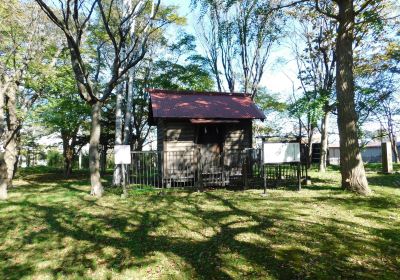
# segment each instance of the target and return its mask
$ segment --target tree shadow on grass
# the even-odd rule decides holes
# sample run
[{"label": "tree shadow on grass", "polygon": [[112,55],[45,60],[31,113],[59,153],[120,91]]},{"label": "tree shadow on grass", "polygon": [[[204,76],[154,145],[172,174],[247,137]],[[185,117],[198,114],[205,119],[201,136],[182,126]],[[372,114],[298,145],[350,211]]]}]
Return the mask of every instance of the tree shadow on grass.
[{"label": "tree shadow on grass", "polygon": [[[267,199],[252,201],[263,204],[265,208],[252,205],[250,199],[244,206],[240,195],[231,195],[226,198],[223,193],[209,192],[201,194],[191,193],[172,195],[142,197],[140,204],[132,202],[132,206],[122,212],[111,206],[110,212],[104,213],[105,207],[94,201],[85,201],[82,197],[85,191],[78,189],[82,193],[78,208],[67,203],[39,203],[28,200],[20,202],[6,202],[11,205],[20,207],[18,223],[23,223],[28,226],[33,218],[40,220],[42,226],[32,230],[17,242],[19,246],[0,250],[0,256],[7,256],[6,260],[0,269],[0,279],[19,279],[37,272],[37,262],[46,262],[46,252],[59,250],[63,252],[51,267],[45,268],[55,277],[70,277],[85,278],[89,270],[94,271],[102,266],[119,273],[153,265],[155,261],[150,256],[160,253],[183,260],[189,267],[180,267],[180,271],[196,278],[209,279],[225,279],[249,277],[257,278],[268,277],[283,279],[328,278],[333,276],[367,278],[373,278],[386,269],[381,262],[372,261],[369,267],[349,260],[358,254],[389,253],[387,277],[400,272],[396,264],[397,247],[392,251],[388,251],[393,242],[397,243],[399,239],[388,240],[395,235],[395,228],[361,228],[386,240],[382,246],[382,240],[368,239],[353,230],[361,225],[328,218],[325,222],[300,220],[300,209],[288,208],[283,200]],[[339,202],[348,205],[364,203],[368,206],[379,208],[382,202],[347,200]],[[11,259],[20,253],[22,248],[27,255],[24,263],[19,263]],[[181,231],[157,231],[161,228],[177,227],[181,226]],[[320,197],[322,199],[337,204],[337,199]],[[80,209],[91,206],[94,211],[84,211]],[[1,236],[5,229],[0,225]]]},{"label": "tree shadow on grass", "polygon": [[398,174],[375,174],[377,175],[368,176],[368,180],[369,184],[381,187],[388,187],[398,189],[400,190],[400,175]]}]

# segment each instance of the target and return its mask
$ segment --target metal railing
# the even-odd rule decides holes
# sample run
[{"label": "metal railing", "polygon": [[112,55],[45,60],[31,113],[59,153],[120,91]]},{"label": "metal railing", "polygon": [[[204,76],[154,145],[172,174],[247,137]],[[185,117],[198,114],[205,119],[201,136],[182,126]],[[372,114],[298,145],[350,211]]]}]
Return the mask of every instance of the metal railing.
[{"label": "metal railing", "polygon": [[[264,179],[268,182],[268,185],[277,185],[297,180],[298,176],[298,164],[263,165],[261,162],[261,149],[227,150],[221,153],[215,153],[194,148],[183,151],[135,151],[131,153],[132,160],[127,171],[129,171],[128,182],[130,185],[143,187],[148,186],[156,188],[170,188],[179,187],[188,188],[219,187],[256,188],[263,187]],[[305,169],[301,168],[302,177]]]}]

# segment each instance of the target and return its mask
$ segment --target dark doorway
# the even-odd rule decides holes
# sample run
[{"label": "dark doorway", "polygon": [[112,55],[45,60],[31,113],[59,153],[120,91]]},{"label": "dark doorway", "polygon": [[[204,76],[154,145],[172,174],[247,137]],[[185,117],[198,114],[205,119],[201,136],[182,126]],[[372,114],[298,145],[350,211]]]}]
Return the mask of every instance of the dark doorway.
[{"label": "dark doorway", "polygon": [[216,152],[221,153],[223,150],[223,144],[225,140],[225,129],[223,126],[219,125],[202,125],[198,127],[198,131],[197,144],[201,145],[208,146],[214,150],[213,152]]}]

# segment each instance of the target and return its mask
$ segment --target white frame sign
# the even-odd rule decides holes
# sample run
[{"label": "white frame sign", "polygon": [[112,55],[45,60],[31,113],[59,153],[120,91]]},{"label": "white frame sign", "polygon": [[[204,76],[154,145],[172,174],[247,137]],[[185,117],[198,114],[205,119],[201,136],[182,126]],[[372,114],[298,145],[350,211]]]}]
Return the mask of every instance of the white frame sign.
[{"label": "white frame sign", "polygon": [[131,154],[130,145],[115,145],[114,148],[114,156],[115,164],[131,164]]},{"label": "white frame sign", "polygon": [[294,162],[300,162],[300,143],[273,143],[263,142],[263,163],[266,164],[289,163]]}]

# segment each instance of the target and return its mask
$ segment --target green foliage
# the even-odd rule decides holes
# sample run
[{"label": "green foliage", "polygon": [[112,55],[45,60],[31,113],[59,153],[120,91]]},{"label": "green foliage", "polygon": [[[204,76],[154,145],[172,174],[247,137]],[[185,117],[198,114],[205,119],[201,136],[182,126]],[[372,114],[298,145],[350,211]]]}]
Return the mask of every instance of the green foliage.
[{"label": "green foliage", "polygon": [[300,118],[305,115],[306,115],[312,126],[316,127],[318,122],[322,118],[324,111],[324,107],[326,103],[328,96],[319,94],[315,92],[311,91],[312,92],[305,92],[303,96],[302,96],[294,102],[289,105],[288,108],[290,115],[295,117]]},{"label": "green foliage", "polygon": [[212,90],[214,87],[214,82],[205,58],[197,53],[196,48],[196,40],[194,36],[184,32],[179,32],[173,42],[165,38],[166,43],[161,47],[165,53],[163,56],[168,57],[168,59],[163,58],[159,59],[150,58],[151,65],[148,70],[149,71],[148,76],[143,82],[147,83],[146,87],[151,87],[167,89],[185,90],[208,91]]},{"label": "green foliage", "polygon": [[260,88],[257,95],[254,100],[254,101],[259,107],[262,110],[267,114],[270,112],[283,112],[287,109],[287,105],[286,102],[282,102],[280,96],[276,94],[269,94],[265,88]]},{"label": "green foliage", "polygon": [[71,67],[67,62],[65,65],[58,66],[51,77],[46,82],[45,90],[46,94],[41,101],[36,107],[32,117],[33,121],[47,128],[49,133],[64,133],[68,135],[76,134],[80,128],[85,128],[87,127],[90,114],[90,107],[85,103],[81,102],[79,95],[78,95],[75,81]]},{"label": "green foliage", "polygon": [[398,115],[400,108],[397,102],[400,85],[399,81],[400,67],[400,35],[382,40],[373,47],[374,51],[368,54],[362,53],[358,53],[356,64],[355,72],[357,76],[356,84],[357,110],[359,118],[358,121],[361,124],[370,119],[372,115],[378,116],[378,120],[380,115],[384,115],[383,119],[383,123],[392,122],[391,115]]},{"label": "green foliage", "polygon": [[52,149],[47,152],[46,161],[47,159],[47,166],[49,167],[58,168],[62,168],[64,164],[64,161],[63,156],[59,151],[55,150]]},{"label": "green foliage", "polygon": [[206,70],[200,65],[196,63],[191,63],[184,65],[165,60],[161,60],[156,62],[154,66],[155,70],[154,77],[150,80],[150,84],[155,87],[166,89],[196,90],[197,91],[209,91],[213,89],[214,85],[213,79],[211,78],[210,73]]}]

